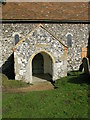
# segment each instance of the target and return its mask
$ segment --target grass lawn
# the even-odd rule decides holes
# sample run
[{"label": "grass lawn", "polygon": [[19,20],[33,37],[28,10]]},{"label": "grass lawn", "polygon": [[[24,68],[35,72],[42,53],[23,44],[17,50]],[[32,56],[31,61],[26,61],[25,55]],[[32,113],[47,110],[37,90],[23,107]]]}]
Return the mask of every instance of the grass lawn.
[{"label": "grass lawn", "polygon": [[[89,76],[83,74],[79,72],[70,72],[67,77],[61,78],[61,79],[56,81],[54,85],[56,89],[52,90],[42,91],[38,91],[19,93],[7,93],[3,92],[2,97],[3,102],[2,103],[3,108],[2,109],[3,114],[3,118],[88,118],[88,86]],[[14,85],[20,87],[26,85],[24,86],[29,86],[25,83],[18,82],[18,84],[17,85],[16,81],[12,81],[6,80],[4,78],[3,86],[5,86],[5,84],[10,87],[11,85],[14,86]],[[9,85],[8,83],[9,81]]]},{"label": "grass lawn", "polygon": [[2,86],[5,88],[17,88],[31,86],[25,82],[18,81],[14,80],[8,80],[8,79],[4,74],[2,75],[0,75],[1,76],[2,76]]}]

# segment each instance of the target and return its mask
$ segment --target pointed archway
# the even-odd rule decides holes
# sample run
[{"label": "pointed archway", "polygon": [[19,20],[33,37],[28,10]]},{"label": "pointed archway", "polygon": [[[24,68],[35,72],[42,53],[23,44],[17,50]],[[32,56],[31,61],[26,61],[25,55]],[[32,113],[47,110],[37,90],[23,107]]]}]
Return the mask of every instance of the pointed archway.
[{"label": "pointed archway", "polygon": [[[38,51],[31,56],[28,62],[27,69],[26,67],[27,71],[26,76],[26,80],[31,83],[38,82],[38,79],[37,81],[35,80],[34,82],[33,76],[35,76],[39,78],[41,78],[42,81],[46,80],[47,81],[53,81],[55,76],[54,77],[55,70],[54,72],[55,61],[53,56],[48,52],[44,50],[42,51]],[[39,64],[41,65],[38,65]]]},{"label": "pointed archway", "polygon": [[49,81],[49,83],[52,79],[53,68],[52,70],[52,68],[53,66],[51,57],[46,53],[45,52],[41,52],[37,54],[33,57],[32,62],[32,81],[33,83],[40,82],[44,82]]}]

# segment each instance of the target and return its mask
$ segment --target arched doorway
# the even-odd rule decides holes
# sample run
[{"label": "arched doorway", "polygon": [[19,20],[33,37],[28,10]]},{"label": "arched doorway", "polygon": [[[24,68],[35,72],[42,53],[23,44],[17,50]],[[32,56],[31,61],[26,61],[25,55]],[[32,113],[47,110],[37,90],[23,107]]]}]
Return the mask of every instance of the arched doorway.
[{"label": "arched doorway", "polygon": [[43,56],[39,53],[33,58],[32,65],[32,75],[37,74],[41,74],[42,73],[43,75],[44,71],[44,61]]},{"label": "arched doorway", "polygon": [[32,60],[32,82],[38,82],[41,81],[39,82],[46,81],[51,81],[53,78],[53,61],[50,55],[45,52],[40,52],[35,55],[34,56]]}]

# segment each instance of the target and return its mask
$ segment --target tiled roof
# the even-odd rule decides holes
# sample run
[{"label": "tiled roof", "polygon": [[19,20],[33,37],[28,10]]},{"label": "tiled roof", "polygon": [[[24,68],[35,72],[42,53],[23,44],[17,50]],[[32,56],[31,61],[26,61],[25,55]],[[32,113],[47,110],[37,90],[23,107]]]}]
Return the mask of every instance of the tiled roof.
[{"label": "tiled roof", "polygon": [[18,3],[14,2],[13,3],[9,2],[4,5],[2,5],[2,19],[14,20],[18,19],[16,20],[88,20],[88,3],[86,2],[35,2],[37,3],[33,2],[16,2]]}]

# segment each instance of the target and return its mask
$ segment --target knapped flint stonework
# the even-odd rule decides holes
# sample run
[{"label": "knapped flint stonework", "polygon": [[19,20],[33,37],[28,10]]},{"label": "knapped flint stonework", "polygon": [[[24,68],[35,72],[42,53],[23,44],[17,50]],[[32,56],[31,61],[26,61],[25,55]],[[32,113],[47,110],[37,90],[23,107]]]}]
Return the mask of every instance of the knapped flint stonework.
[{"label": "knapped flint stonework", "polygon": [[48,31],[47,31],[41,26],[40,26],[38,27],[32,32],[17,44],[14,49],[15,66],[15,76],[16,74],[15,79],[18,80],[24,80],[28,82],[32,82],[31,83],[33,82],[29,80],[33,79],[32,78],[32,74],[33,73],[29,74],[29,70],[30,72],[32,68],[29,67],[31,67],[29,63],[33,61],[30,61],[30,60],[34,53],[36,55],[38,53],[47,54],[51,57],[52,61],[52,65],[53,67],[52,71],[53,71],[52,75],[52,79],[54,80],[59,79],[59,78],[67,75],[67,54],[65,53],[65,49],[66,47],[59,42],[52,34],[48,33]]},{"label": "knapped flint stonework", "polygon": [[[78,70],[81,63],[81,48],[83,47],[87,47],[88,45],[88,37],[89,39],[88,30],[88,24],[69,24],[65,23],[67,24],[43,24],[43,25],[47,30],[51,32],[56,36],[57,36],[59,40],[61,40],[66,46],[67,44],[67,39],[66,35],[69,33],[71,33],[73,35],[72,38],[72,47],[70,48],[68,48],[67,60],[68,62],[68,67],[67,67],[69,71],[72,70]],[[0,63],[4,63],[6,61],[13,51],[12,48],[13,50],[14,44],[13,45],[14,38],[14,34],[17,33],[20,35],[20,39],[24,37],[28,34],[35,28],[36,28],[38,24],[15,24],[11,23],[13,24],[2,24],[2,32],[3,36],[2,41],[2,61],[0,61]]]}]

